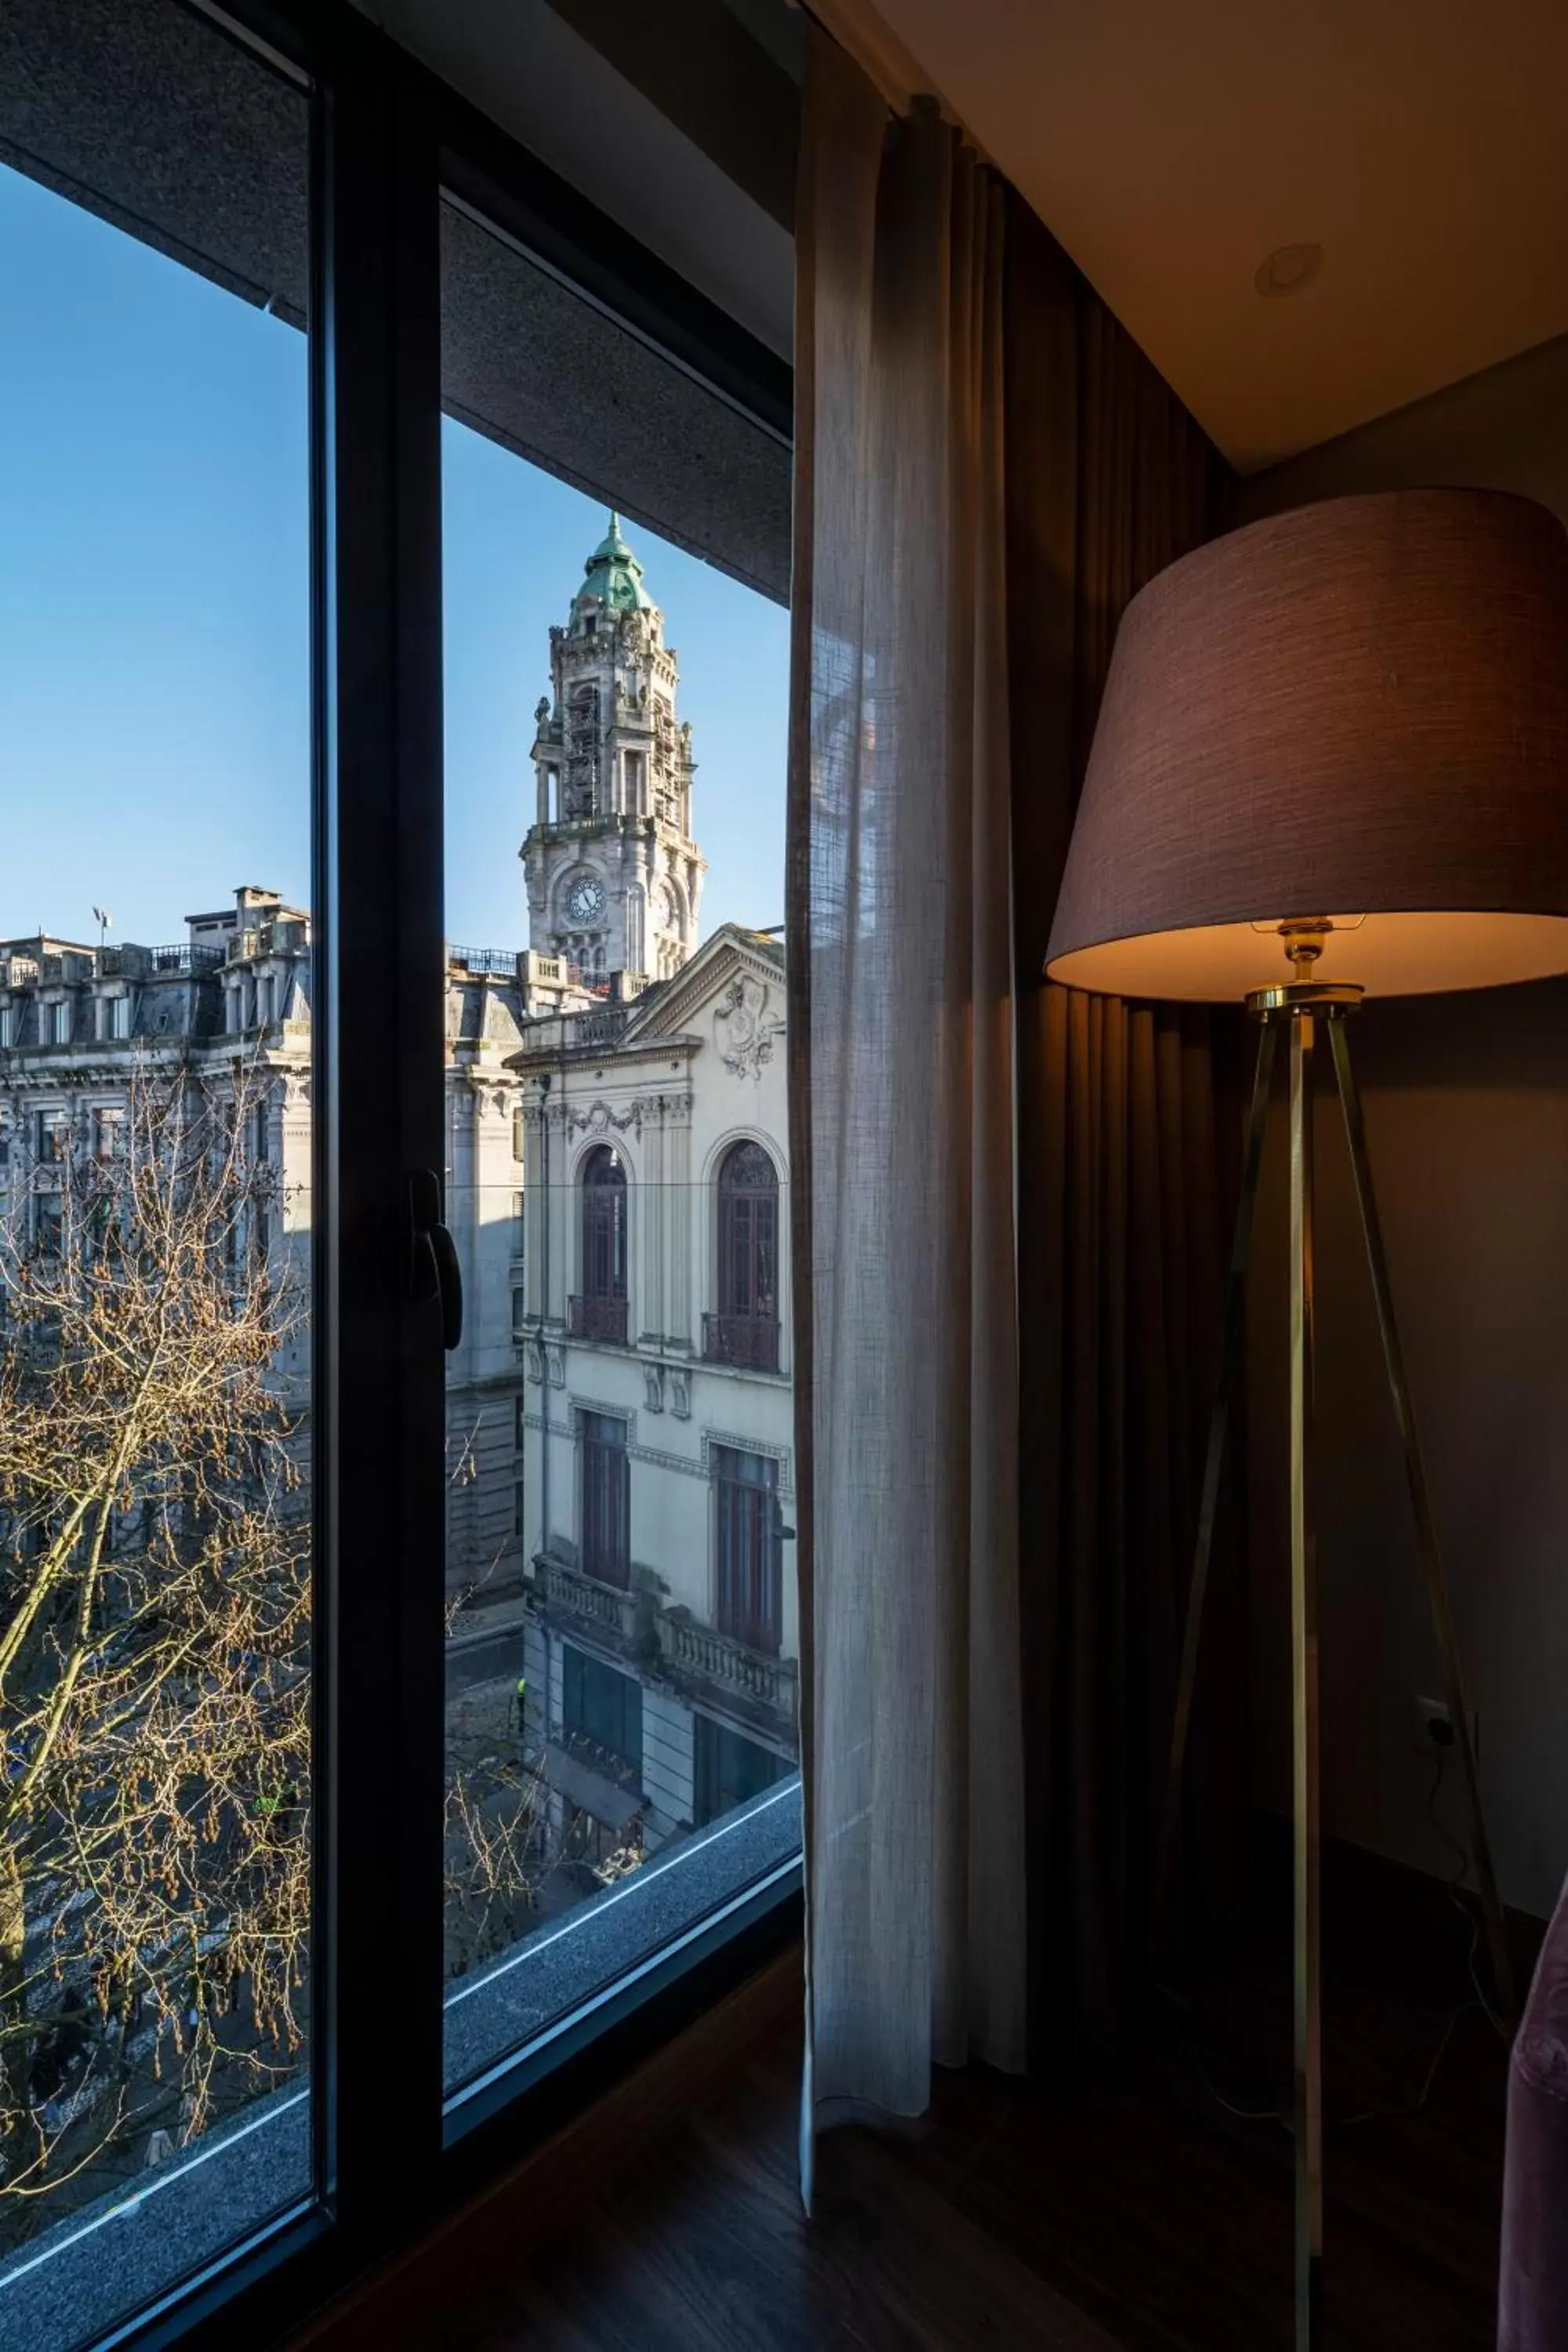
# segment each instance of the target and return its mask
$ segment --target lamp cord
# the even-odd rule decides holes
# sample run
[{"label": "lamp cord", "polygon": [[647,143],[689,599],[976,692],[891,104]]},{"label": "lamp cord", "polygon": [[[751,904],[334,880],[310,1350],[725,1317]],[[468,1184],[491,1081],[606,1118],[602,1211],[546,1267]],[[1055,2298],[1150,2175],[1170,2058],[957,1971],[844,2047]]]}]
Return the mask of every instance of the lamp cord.
[{"label": "lamp cord", "polygon": [[[1423,2112],[1429,2101],[1442,2063],[1462,2018],[1472,2010],[1479,2011],[1506,2044],[1510,2036],[1481,1986],[1476,1966],[1481,1931],[1480,1918],[1460,1898],[1471,1865],[1468,1850],[1444,1823],[1436,1809],[1444,1782],[1447,1751],[1445,1744],[1436,1744],[1435,1769],[1426,1804],[1426,1814],[1438,1839],[1457,1859],[1457,1866],[1445,1886],[1445,1893],[1470,1930],[1465,1967],[1473,1992],[1449,2011],[1415,2099],[1405,2105],[1365,2109],[1342,2117],[1328,2119],[1328,2129],[1345,2130],[1377,2121],[1405,2119]],[[1214,2104],[1233,2118],[1247,2123],[1273,2123],[1293,2131],[1292,2111],[1277,2106],[1246,2107],[1227,2099],[1214,2082],[1193,2034],[1185,2038],[1205,2093]]]}]

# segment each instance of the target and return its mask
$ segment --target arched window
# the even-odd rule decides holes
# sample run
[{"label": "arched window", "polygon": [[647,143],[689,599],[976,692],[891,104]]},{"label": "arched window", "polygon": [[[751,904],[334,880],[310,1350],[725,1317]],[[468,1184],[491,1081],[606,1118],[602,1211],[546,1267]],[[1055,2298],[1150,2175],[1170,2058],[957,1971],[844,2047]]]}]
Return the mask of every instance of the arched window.
[{"label": "arched window", "polygon": [[708,1318],[706,1355],[752,1370],[777,1370],[779,1353],[779,1184],[773,1159],[761,1144],[749,1139],[731,1146],[721,1166],[718,1181],[719,1275],[717,1315]]},{"label": "arched window", "polygon": [[612,1146],[599,1145],[589,1153],[582,1171],[582,1290],[571,1304],[574,1335],[625,1343],[626,1335],[626,1248],[627,1217],[626,1175],[622,1155]]}]

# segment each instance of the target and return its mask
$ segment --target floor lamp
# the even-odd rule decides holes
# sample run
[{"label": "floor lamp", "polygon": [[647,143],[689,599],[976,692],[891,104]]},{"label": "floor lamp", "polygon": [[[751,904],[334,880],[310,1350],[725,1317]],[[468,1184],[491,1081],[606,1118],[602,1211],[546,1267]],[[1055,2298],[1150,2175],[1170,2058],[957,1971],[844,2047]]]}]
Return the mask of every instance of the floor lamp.
[{"label": "floor lamp", "polygon": [[1053,981],[1131,998],[1243,1003],[1261,1024],[1173,1732],[1161,1873],[1172,1856],[1230,1395],[1240,1356],[1244,1282],[1277,1044],[1288,1035],[1289,1072],[1289,1507],[1293,1681],[1296,2331],[1301,2348],[1321,2341],[1322,2252],[1318,1622],[1314,1533],[1313,1066],[1326,1038],[1346,1130],[1369,1267],[1469,1815],[1470,1836],[1500,1997],[1512,2013],[1509,1961],[1452,1618],[1405,1373],[1349,1049],[1350,1017],[1367,997],[1489,987],[1568,971],[1568,536],[1543,508],[1497,493],[1436,489],[1336,499],[1264,520],[1213,542],[1159,574],[1128,606],[1118,635],[1047,957]]}]

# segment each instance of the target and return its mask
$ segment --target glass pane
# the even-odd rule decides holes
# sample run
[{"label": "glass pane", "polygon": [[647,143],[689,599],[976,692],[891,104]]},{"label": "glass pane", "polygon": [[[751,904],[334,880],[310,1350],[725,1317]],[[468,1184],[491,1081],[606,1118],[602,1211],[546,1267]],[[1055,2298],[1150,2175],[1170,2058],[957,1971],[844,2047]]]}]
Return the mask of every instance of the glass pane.
[{"label": "glass pane", "polygon": [[[50,2352],[95,2337],[310,2191],[310,1055],[311,960],[305,92],[181,8],[143,4],[120,12],[37,11],[10,37],[0,98],[0,756],[6,835],[0,866],[0,2342]],[[198,109],[209,144],[187,142]]]},{"label": "glass pane", "polygon": [[[652,385],[626,406],[586,414],[572,445],[565,344],[573,334],[617,335],[552,285],[545,307],[529,264],[464,216],[446,235],[448,398],[469,421],[445,424],[447,918],[452,944],[447,977],[448,1213],[464,1262],[468,1325],[448,1365],[447,2078],[453,2092],[788,1860],[800,1844],[783,916],[787,614],[663,535],[609,511],[610,497],[646,513],[671,490],[644,466]],[[475,310],[494,320],[512,300],[535,326],[534,353],[500,335],[534,378],[491,382],[492,431],[474,430],[478,387],[466,359]],[[533,402],[531,443],[609,494],[594,499],[518,456],[504,421]],[[698,542],[723,502],[722,471],[706,483],[707,521],[677,518]],[[605,347],[597,372],[619,385],[620,352]]]}]

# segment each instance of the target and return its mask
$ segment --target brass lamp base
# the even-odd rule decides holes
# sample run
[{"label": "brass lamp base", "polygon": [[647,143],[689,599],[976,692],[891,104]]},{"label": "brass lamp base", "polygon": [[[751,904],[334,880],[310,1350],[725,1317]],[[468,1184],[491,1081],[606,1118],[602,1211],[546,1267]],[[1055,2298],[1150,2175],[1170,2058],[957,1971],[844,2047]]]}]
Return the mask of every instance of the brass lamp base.
[{"label": "brass lamp base", "polygon": [[1281,926],[1299,976],[1295,983],[1255,992],[1246,1002],[1261,1024],[1234,1240],[1226,1280],[1220,1370],[1209,1435],[1174,1710],[1164,1815],[1157,1862],[1155,1916],[1161,1918],[1174,1855],[1181,1791],[1229,1409],[1240,1354],[1244,1289],[1278,1037],[1282,1025],[1289,1028],[1290,1333],[1289,1348],[1294,1833],[1294,2109],[1296,2203],[1296,2341],[1300,2352],[1320,2345],[1322,2321],[1322,2171],[1319,1627],[1314,1517],[1314,1174],[1311,1084],[1320,1024],[1327,1030],[1355,1185],[1387,1376],[1402,1440],[1425,1580],[1444,1667],[1446,1694],[1468,1797],[1470,1834],[1495,1984],[1506,2022],[1516,2016],[1511,1967],[1480,1796],[1469,1713],[1396,1322],[1344,1019],[1361,1003],[1362,990],[1346,983],[1316,983],[1308,977],[1326,925]]}]

